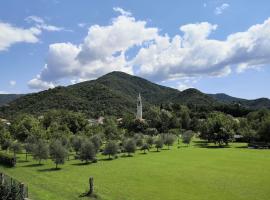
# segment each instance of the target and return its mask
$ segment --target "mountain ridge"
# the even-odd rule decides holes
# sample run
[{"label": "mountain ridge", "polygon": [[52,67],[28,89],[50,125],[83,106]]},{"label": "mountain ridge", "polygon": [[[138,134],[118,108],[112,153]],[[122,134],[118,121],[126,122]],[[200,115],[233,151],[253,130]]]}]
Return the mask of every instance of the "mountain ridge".
[{"label": "mountain ridge", "polygon": [[256,109],[262,107],[270,108],[270,99],[260,99],[252,101],[233,97],[225,94],[221,95],[216,95],[206,94],[198,90],[193,88],[182,91],[172,88],[156,84],[140,77],[130,75],[123,72],[114,71],[109,73],[94,80],[87,81],[68,86],[61,86],[36,93],[28,94],[11,101],[0,108],[0,117],[8,117],[20,113],[41,114],[50,109],[65,109],[84,113],[90,116],[95,117],[103,115],[113,115],[122,116],[127,113],[134,114],[136,110],[136,98],[139,92],[142,95],[143,103],[145,109],[152,105],[158,105],[169,102],[183,104],[193,104],[207,106],[213,106],[223,104],[236,103],[232,100],[236,100],[245,106]]}]

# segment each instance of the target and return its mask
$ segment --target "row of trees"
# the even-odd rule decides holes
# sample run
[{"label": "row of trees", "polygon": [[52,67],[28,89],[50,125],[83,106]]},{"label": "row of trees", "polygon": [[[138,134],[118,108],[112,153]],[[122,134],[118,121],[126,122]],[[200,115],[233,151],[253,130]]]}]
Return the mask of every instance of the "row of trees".
[{"label": "row of trees", "polygon": [[[44,160],[51,158],[55,164],[57,169],[59,164],[64,164],[66,160],[69,160],[69,156],[74,150],[75,154],[75,159],[78,159],[86,163],[90,162],[97,162],[97,155],[100,151],[103,155],[107,155],[109,160],[115,157],[120,153],[126,153],[129,157],[139,149],[145,153],[154,147],[158,152],[166,145],[169,150],[176,140],[176,136],[171,134],[164,134],[153,137],[140,134],[136,134],[133,138],[123,138],[121,141],[117,140],[109,140],[103,141],[101,137],[97,135],[90,137],[90,138],[84,135],[79,135],[73,136],[68,139],[65,137],[58,139],[49,141],[31,136],[28,137],[23,145],[19,142],[15,141],[6,146],[2,146],[2,150],[3,149],[7,151],[10,150],[13,152],[15,159],[17,153],[21,153],[24,149],[26,162],[30,153],[32,155],[33,159],[37,160],[40,165],[43,159]],[[189,143],[193,135],[187,132],[185,137],[182,138],[184,143]],[[187,141],[187,135],[189,135],[189,139]]]}]

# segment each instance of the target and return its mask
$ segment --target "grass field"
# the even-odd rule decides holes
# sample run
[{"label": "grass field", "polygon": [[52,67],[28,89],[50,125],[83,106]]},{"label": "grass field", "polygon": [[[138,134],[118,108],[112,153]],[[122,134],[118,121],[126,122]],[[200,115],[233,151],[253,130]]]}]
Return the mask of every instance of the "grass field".
[{"label": "grass field", "polygon": [[37,161],[23,162],[24,155],[21,155],[21,159],[16,168],[6,168],[0,165],[0,170],[9,175],[29,185],[30,195],[31,199],[38,200],[70,200],[83,199],[78,196],[87,190],[89,177],[93,175],[95,183],[95,190],[101,199],[108,200],[208,200],[216,199],[221,200],[270,200],[270,150],[257,150],[242,148],[240,144],[234,144],[232,148],[202,148],[194,146],[179,148],[174,147],[170,150],[163,150],[160,152],[150,152],[145,155],[139,152],[133,157],[119,157],[118,159],[110,161],[100,161],[94,164],[82,165],[80,161],[76,160],[68,161],[65,165],[61,166],[61,170],[53,171],[54,165],[49,159],[42,166],[36,165]]}]

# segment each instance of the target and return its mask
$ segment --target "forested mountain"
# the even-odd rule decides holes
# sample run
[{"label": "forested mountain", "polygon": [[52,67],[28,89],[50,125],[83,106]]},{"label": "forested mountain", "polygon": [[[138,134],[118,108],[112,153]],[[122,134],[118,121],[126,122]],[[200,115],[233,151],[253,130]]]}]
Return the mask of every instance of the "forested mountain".
[{"label": "forested mountain", "polygon": [[267,98],[262,98],[251,100],[244,99],[240,98],[233,97],[223,93],[220,93],[216,94],[210,94],[208,95],[219,101],[225,103],[238,103],[245,107],[253,109],[268,108],[270,108],[270,100]]},{"label": "forested mountain", "polygon": [[162,104],[171,102],[181,104],[190,104],[209,107],[218,106],[224,104],[237,102],[250,108],[270,107],[270,99],[247,100],[235,98],[224,94],[208,95],[201,92],[195,89],[188,89],[182,92],[175,89],[159,85],[139,77],[134,76],[121,72],[112,72],[95,80],[83,82],[65,87],[58,87],[37,93],[28,94],[21,97],[0,108],[0,117],[4,117],[8,118],[19,113],[41,114],[51,109],[64,109],[82,112],[89,116],[95,117],[103,115],[109,115],[122,116],[128,113],[133,114],[136,110],[136,98],[140,92],[142,96],[144,109],[150,108],[148,106],[155,105],[159,106]]},{"label": "forested mountain", "polygon": [[11,102],[7,105],[0,108],[0,116],[5,117],[11,116],[20,113],[40,114],[50,109],[66,109],[74,111],[79,111],[94,117],[102,115],[112,115],[121,116],[127,113],[135,113],[136,107],[136,99],[139,93],[141,93],[143,100],[144,109],[147,109],[151,105],[159,105],[162,103],[171,102],[175,102],[183,104],[191,103],[207,105],[215,104],[217,101],[195,89],[190,89],[183,92],[167,87],[158,85],[144,79],[121,72],[112,72],[95,80],[88,81],[65,87],[58,87],[37,93],[29,94],[22,97]]},{"label": "forested mountain", "polygon": [[0,106],[2,106],[9,103],[10,102],[24,95],[18,94],[0,94]]}]

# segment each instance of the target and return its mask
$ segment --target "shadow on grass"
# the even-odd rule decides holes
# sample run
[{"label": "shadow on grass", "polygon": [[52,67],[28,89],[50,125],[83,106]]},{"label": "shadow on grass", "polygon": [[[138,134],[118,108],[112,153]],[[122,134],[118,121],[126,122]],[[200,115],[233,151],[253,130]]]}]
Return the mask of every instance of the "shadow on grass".
[{"label": "shadow on grass", "polygon": [[247,149],[248,149],[248,145],[242,145],[244,146],[239,146],[233,148]]},{"label": "shadow on grass", "polygon": [[79,195],[80,198],[94,199],[98,199],[97,200],[101,199],[97,194],[93,193],[94,194],[89,194],[89,192],[86,192]]},{"label": "shadow on grass", "polygon": [[18,160],[17,163],[27,163],[31,161],[25,160]]},{"label": "shadow on grass", "polygon": [[86,162],[88,163],[84,162],[80,162],[82,163],[74,163],[70,165],[78,166],[91,165],[93,163],[91,162]]},{"label": "shadow on grass", "polygon": [[99,161],[111,161],[116,159],[118,158],[100,158]]},{"label": "shadow on grass", "polygon": [[50,168],[46,169],[39,169],[36,171],[43,172],[49,172],[58,171],[62,169],[60,168]]},{"label": "shadow on grass", "polygon": [[138,154],[143,155],[147,155],[147,152],[143,153],[145,152],[141,152]]},{"label": "shadow on grass", "polygon": [[39,167],[44,165],[45,164],[40,164],[36,163],[38,164],[33,164],[21,166],[24,167]]}]

